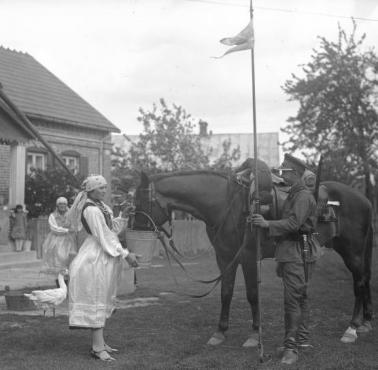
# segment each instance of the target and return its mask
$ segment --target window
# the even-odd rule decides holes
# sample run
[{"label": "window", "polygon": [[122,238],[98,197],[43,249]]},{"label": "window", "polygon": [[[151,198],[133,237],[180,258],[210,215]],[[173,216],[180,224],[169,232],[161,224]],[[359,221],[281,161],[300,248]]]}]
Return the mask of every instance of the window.
[{"label": "window", "polygon": [[45,170],[46,168],[46,155],[43,153],[37,153],[29,152],[27,155],[27,164],[26,169],[28,174],[31,173],[32,168],[36,169]]},{"label": "window", "polygon": [[79,172],[79,158],[75,156],[73,156],[63,155],[63,160],[66,165],[69,169],[73,171],[74,174],[78,174]]}]

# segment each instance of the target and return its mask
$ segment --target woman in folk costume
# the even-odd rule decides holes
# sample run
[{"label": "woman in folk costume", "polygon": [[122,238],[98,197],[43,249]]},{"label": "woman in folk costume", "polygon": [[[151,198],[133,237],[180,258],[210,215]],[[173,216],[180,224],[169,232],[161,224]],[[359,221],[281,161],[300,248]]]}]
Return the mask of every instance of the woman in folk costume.
[{"label": "woman in folk costume", "polygon": [[83,183],[84,190],[78,194],[70,211],[70,217],[73,221],[77,229],[84,227],[88,234],[77,255],[70,265],[69,302],[69,324],[71,329],[78,328],[84,328],[91,329],[92,335],[92,345],[91,356],[104,361],[111,361],[115,359],[108,354],[117,351],[106,344],[104,340],[103,332],[106,320],[110,317],[114,308],[114,301],[116,294],[116,289],[121,270],[122,258],[125,258],[132,267],[138,267],[136,255],[122,248],[117,235],[126,227],[127,218],[113,218],[111,209],[103,203],[107,187],[107,183],[104,177],[99,175],[91,175]]},{"label": "woman in folk costume", "polygon": [[59,272],[68,268],[70,260],[70,254],[76,254],[76,249],[75,236],[68,217],[68,200],[64,197],[59,197],[56,202],[56,210],[49,215],[48,223],[49,223],[50,232],[47,236],[43,244],[43,255],[44,267],[42,271],[48,273],[54,273],[58,274]]}]

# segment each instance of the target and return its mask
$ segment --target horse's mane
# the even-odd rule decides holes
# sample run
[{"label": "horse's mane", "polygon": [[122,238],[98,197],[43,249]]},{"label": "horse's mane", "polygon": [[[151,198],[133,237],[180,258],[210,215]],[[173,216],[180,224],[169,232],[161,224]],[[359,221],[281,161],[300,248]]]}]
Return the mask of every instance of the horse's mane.
[{"label": "horse's mane", "polygon": [[232,180],[236,178],[234,174],[231,173],[226,171],[206,170],[190,170],[186,171],[178,171],[166,173],[162,173],[151,175],[150,179],[154,181],[157,181],[171,177],[182,176],[203,175],[217,176],[226,179],[230,179]]}]

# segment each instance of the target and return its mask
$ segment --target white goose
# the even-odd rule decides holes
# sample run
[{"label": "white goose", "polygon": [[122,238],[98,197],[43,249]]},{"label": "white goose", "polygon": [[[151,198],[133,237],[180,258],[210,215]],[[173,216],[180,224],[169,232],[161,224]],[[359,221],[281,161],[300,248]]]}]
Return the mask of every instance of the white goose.
[{"label": "white goose", "polygon": [[44,315],[49,308],[52,308],[54,317],[55,317],[55,308],[64,301],[67,296],[67,287],[64,280],[64,276],[68,274],[68,269],[58,274],[59,288],[54,289],[40,290],[34,290],[29,294],[25,293],[24,295],[30,299],[39,308],[43,309]]}]

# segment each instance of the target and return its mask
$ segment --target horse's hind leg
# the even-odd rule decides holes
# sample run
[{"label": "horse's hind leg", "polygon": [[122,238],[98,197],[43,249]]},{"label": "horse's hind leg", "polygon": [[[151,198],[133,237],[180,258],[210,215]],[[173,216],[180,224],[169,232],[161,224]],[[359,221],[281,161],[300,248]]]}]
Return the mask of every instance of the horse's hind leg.
[{"label": "horse's hind leg", "polygon": [[365,306],[367,310],[369,305],[368,303],[370,295],[370,287],[369,282],[370,276],[367,276],[364,269],[365,265],[364,256],[354,255],[347,252],[352,250],[347,240],[335,240],[335,249],[342,257],[346,266],[351,272],[353,277],[353,281],[355,301],[351,322],[348,328],[341,339],[342,342],[347,343],[352,343],[356,341],[357,337],[357,329],[363,324],[363,313]]},{"label": "horse's hind leg", "polygon": [[364,286],[363,309],[363,321],[362,326],[358,327],[357,332],[362,333],[369,332],[372,328],[371,322],[373,318],[373,309],[372,304],[370,284],[371,274],[372,251],[373,243],[373,231],[372,227],[369,227],[368,235],[367,236],[365,248],[364,271],[365,284]]},{"label": "horse's hind leg", "polygon": [[[229,267],[228,269],[224,274],[221,283],[221,310],[220,317],[218,325],[218,331],[214,333],[207,343],[211,345],[217,345],[221,343],[225,340],[225,333],[228,329],[229,323],[229,315],[231,302],[234,288],[236,272],[238,266],[238,262],[235,262],[233,266]],[[217,255],[217,261],[219,269],[223,273],[232,259],[232,257],[226,259],[222,258]]]}]

